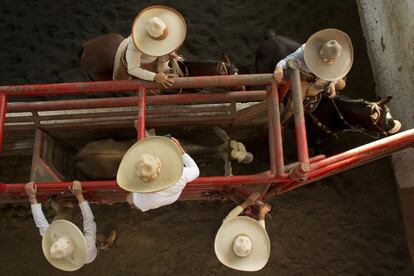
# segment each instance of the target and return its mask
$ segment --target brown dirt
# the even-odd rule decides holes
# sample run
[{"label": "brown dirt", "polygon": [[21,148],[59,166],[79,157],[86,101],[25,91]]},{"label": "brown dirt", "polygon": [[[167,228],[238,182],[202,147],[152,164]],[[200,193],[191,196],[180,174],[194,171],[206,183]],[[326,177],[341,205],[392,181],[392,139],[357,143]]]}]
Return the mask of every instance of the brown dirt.
[{"label": "brown dirt", "polygon": [[[272,219],[267,221],[267,227],[272,243],[271,259],[259,275],[414,275],[406,244],[397,194],[389,160],[385,159],[315,183],[282,196],[273,201]],[[264,29],[272,27],[280,34],[302,41],[315,31],[328,27],[340,28],[352,36],[355,52],[355,63],[349,77],[349,84],[346,93],[353,97],[374,98],[372,75],[354,1],[302,1],[296,0],[270,1],[161,1],[180,10],[188,20],[188,36],[181,53],[192,59],[218,59],[222,50],[228,52],[233,61],[246,71],[253,67],[255,50],[262,39]],[[77,52],[81,43],[97,35],[109,32],[127,33],[136,12],[156,1],[105,1],[101,0],[59,1],[21,1],[3,0],[0,6],[0,56],[3,65],[0,69],[0,84],[50,83],[88,80],[78,65]],[[226,268],[216,260],[213,249],[214,237],[222,219],[234,205],[205,202],[180,202],[144,214],[120,204],[113,206],[92,206],[100,233],[115,226],[119,237],[114,250],[100,253],[95,262],[82,268],[76,275],[239,275],[240,273]],[[2,275],[57,275],[62,274],[47,263],[41,251],[41,240],[27,207],[3,207],[0,211],[0,264]],[[30,160],[4,158],[0,158],[0,180],[18,182],[27,179]],[[351,135],[351,139],[344,139],[337,144],[343,148],[366,142]]]}]

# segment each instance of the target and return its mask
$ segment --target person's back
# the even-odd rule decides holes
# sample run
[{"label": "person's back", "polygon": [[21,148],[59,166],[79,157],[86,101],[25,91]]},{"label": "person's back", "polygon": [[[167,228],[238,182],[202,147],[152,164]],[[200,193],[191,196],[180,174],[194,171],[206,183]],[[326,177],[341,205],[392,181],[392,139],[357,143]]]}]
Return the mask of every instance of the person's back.
[{"label": "person's back", "polygon": [[117,179],[119,185],[124,189],[131,192],[127,197],[127,203],[134,205],[143,212],[148,210],[157,208],[174,203],[178,199],[186,185],[198,177],[200,173],[199,169],[196,163],[184,150],[178,141],[174,138],[169,139],[164,137],[156,136],[151,136],[133,145],[127,152],[124,157],[118,170]]}]

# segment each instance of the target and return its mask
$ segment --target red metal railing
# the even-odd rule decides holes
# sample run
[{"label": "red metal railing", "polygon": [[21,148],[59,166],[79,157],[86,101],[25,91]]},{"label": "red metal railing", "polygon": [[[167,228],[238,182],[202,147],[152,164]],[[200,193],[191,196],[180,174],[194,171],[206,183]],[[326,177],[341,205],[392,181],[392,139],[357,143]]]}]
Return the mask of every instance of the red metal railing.
[{"label": "red metal railing", "polygon": [[[260,101],[267,100],[269,142],[270,172],[253,175],[201,177],[188,184],[182,196],[192,198],[195,194],[207,191],[217,191],[225,190],[231,187],[240,187],[244,185],[264,185],[263,194],[269,190],[280,194],[314,181],[374,160],[396,151],[414,145],[414,130],[409,130],[328,158],[324,156],[317,156],[309,158],[308,154],[305,125],[299,79],[298,68],[293,64],[291,70],[292,93],[294,102],[295,127],[299,161],[285,166],[284,163],[282,141],[282,130],[280,122],[279,101],[282,100],[288,88],[286,84],[280,94],[271,74],[180,78],[175,80],[173,88],[228,87],[244,85],[271,85],[268,91],[250,91],[228,92],[213,94],[187,94],[154,96],[146,95],[147,89],[160,89],[156,83],[141,81],[119,81],[57,84],[10,86],[0,86],[0,144],[3,140],[6,106],[8,112],[30,112],[117,107],[138,107],[135,116],[137,120],[137,138],[142,139],[145,135],[145,126],[149,121],[147,117],[151,114],[156,114],[156,110],[147,110],[146,106],[153,105],[229,103],[245,101]],[[125,91],[137,91],[138,95],[133,97],[77,100],[68,100],[29,102],[24,103],[18,102],[7,103],[7,98],[14,97],[63,95],[74,94],[120,92]],[[114,181],[87,181],[82,184],[84,189],[92,193],[97,192],[103,192],[124,193]],[[48,183],[37,183],[40,195],[50,195],[54,193],[65,193],[71,182],[50,182]],[[0,184],[0,196],[5,195],[10,196],[9,201],[24,196],[24,183],[16,184]],[[170,123],[191,124],[212,123],[212,117],[204,117],[192,118],[184,120],[165,120],[165,124]],[[53,128],[53,125],[42,125],[42,120],[55,118],[50,116],[38,116],[35,121],[43,128]],[[121,123],[115,122],[96,122],[96,127],[111,128]],[[214,122],[221,122],[232,123],[232,116],[215,117]],[[69,123],[58,125],[68,130],[78,126]],[[29,126],[15,126],[12,130],[27,129]],[[75,115],[75,118],[88,117],[85,115]],[[163,114],[172,114],[169,109]],[[16,121],[26,122],[22,119],[13,119]],[[109,113],[103,113],[105,117]]]},{"label": "red metal railing", "polygon": [[4,128],[6,118],[7,100],[6,95],[2,93],[0,93],[0,152],[1,152],[3,148],[3,144]]}]

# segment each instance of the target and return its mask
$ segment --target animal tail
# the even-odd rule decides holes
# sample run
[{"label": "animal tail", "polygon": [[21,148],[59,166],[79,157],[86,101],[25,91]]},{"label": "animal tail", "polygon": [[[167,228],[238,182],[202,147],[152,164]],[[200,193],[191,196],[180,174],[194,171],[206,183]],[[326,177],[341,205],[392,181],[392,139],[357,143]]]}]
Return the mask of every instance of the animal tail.
[{"label": "animal tail", "polygon": [[272,29],[267,29],[265,32],[264,38],[265,40],[276,37],[276,32]]}]

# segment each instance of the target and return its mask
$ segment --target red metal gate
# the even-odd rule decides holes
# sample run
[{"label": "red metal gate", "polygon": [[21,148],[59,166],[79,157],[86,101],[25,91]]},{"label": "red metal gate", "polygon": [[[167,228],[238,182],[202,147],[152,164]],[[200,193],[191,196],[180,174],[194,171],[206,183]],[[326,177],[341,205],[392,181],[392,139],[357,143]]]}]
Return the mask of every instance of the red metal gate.
[{"label": "red metal gate", "polygon": [[[28,133],[33,136],[34,131],[38,129],[37,136],[42,135],[38,130],[63,129],[68,132],[75,129],[104,128],[113,129],[125,125],[126,118],[134,118],[138,119],[137,138],[142,139],[145,134],[146,121],[156,126],[173,124],[185,125],[192,124],[196,125],[205,123],[230,124],[250,118],[246,111],[241,118],[234,110],[234,103],[239,102],[266,101],[270,159],[269,170],[259,174],[249,175],[200,177],[187,185],[180,199],[199,199],[214,192],[223,192],[240,188],[244,185],[261,185],[263,194],[271,195],[280,194],[312,182],[383,157],[397,151],[414,145],[414,129],[406,131],[347,151],[327,158],[322,155],[309,157],[298,71],[292,69],[291,78],[295,112],[295,122],[298,162],[285,165],[283,152],[279,102],[285,95],[289,85],[277,86],[270,74],[176,78],[172,88],[236,87],[243,85],[269,85],[267,90],[226,92],[211,94],[199,94],[152,95],[147,91],[160,88],[156,83],[141,81],[117,81],[7,86],[0,87],[0,148],[3,144],[5,150],[18,150],[16,144],[6,143],[19,134]],[[112,203],[125,200],[125,192],[117,184],[115,180],[109,181],[84,181],[83,187],[91,201]],[[94,99],[80,99],[26,102],[9,102],[8,99],[37,96],[81,95],[92,93],[111,93],[137,90],[137,96]],[[0,204],[25,200],[24,183],[0,183]],[[63,182],[57,173],[52,182],[37,183],[39,197],[46,197],[57,194],[68,194],[70,182]],[[123,107],[137,107],[137,111],[126,110],[121,112],[113,111],[85,114],[67,114],[39,116],[39,112],[65,110],[103,108],[120,108]],[[179,110],[169,109],[170,105],[201,104],[215,104],[228,103],[228,107],[185,107]],[[34,156],[42,168],[53,174],[53,169],[44,164],[39,152],[35,147]],[[180,114],[202,114],[193,118],[184,115],[181,119],[170,120],[164,116]],[[28,113],[28,116],[10,116],[6,117],[6,113]],[[166,106],[162,109],[148,109],[149,106]],[[119,119],[109,121],[100,119],[108,117]],[[78,123],[88,118],[89,124]],[[166,115],[159,118],[155,115]]]}]

